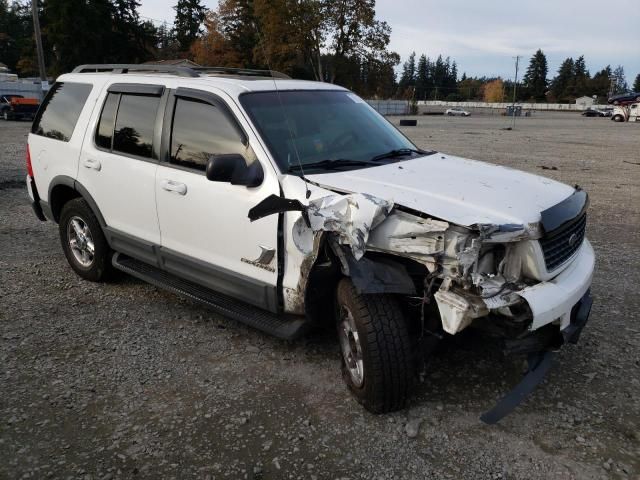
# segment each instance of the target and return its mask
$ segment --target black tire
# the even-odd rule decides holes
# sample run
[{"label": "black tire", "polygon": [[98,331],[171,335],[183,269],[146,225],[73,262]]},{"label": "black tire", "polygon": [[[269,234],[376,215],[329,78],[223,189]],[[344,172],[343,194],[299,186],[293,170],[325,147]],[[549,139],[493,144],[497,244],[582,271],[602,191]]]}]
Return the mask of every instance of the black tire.
[{"label": "black tire", "polygon": [[624,120],[623,116],[618,114],[612,117],[612,120],[616,122],[623,122]]},{"label": "black tire", "polygon": [[2,116],[5,121],[8,121],[12,119],[12,118],[8,110],[4,110],[2,113]]},{"label": "black tire", "polygon": [[[63,250],[72,269],[82,278],[90,281],[99,282],[106,280],[111,272],[111,258],[113,253],[109,247],[98,220],[86,201],[80,197],[66,203],[62,209],[59,224],[59,232]],[[70,241],[70,231],[74,230],[71,221],[80,219],[80,225],[86,225],[89,235],[84,238],[92,240],[93,250],[92,258],[89,264],[83,264],[72,248]],[[77,244],[77,234],[73,234]]]},{"label": "black tire", "polygon": [[362,362],[362,382],[356,382],[348,367],[345,352],[341,342],[343,379],[359,403],[372,413],[385,413],[405,408],[414,377],[411,344],[405,320],[400,307],[393,296],[380,294],[374,295],[358,294],[350,279],[344,278],[339,282],[336,297],[338,334],[342,341],[341,332],[345,310],[351,313],[358,337]]}]

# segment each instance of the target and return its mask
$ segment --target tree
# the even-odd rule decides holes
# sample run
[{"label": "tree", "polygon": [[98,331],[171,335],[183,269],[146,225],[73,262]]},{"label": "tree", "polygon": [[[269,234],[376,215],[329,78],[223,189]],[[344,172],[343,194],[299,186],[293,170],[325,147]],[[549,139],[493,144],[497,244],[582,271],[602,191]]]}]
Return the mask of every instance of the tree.
[{"label": "tree", "polygon": [[423,100],[427,98],[428,93],[429,89],[429,83],[430,77],[429,73],[430,65],[429,59],[423,53],[419,59],[416,72],[416,77],[415,86],[416,84],[415,98],[419,100]]},{"label": "tree", "polygon": [[205,20],[205,33],[194,42],[191,50],[196,62],[251,68],[274,68],[299,77],[341,84],[364,94],[379,95],[390,95],[395,83],[394,67],[399,63],[399,55],[387,50],[391,30],[388,24],[375,18],[375,0],[221,0],[216,11],[210,13]]},{"label": "tree", "polygon": [[625,93],[629,90],[627,82],[625,77],[624,68],[619,64],[613,72],[614,83],[613,84],[613,94]]},{"label": "tree", "polygon": [[403,65],[403,69],[402,74],[400,78],[399,85],[401,92],[405,92],[409,88],[415,85],[416,79],[416,65],[415,61],[416,53],[412,52],[409,57],[407,61]]},{"label": "tree", "polygon": [[636,77],[633,86],[633,91],[636,92],[640,92],[640,72]]},{"label": "tree", "polygon": [[574,77],[574,60],[571,58],[566,58],[560,66],[557,76],[553,80],[551,86],[551,90],[557,102],[565,102],[570,100],[573,92],[572,92]]},{"label": "tree", "polygon": [[536,100],[545,100],[548,83],[547,77],[548,73],[548,66],[546,56],[539,48],[531,58],[526,73],[523,78],[523,85],[526,90],[528,95]]},{"label": "tree", "polygon": [[590,92],[602,98],[606,98],[608,96],[611,83],[611,78],[613,74],[611,68],[608,64],[607,66],[598,72],[591,78],[590,82]]},{"label": "tree", "polygon": [[199,0],[178,0],[177,4],[173,7],[176,12],[174,24],[175,36],[179,46],[180,50],[184,52],[188,51],[191,46],[197,37],[201,32],[201,27],[205,19],[206,14],[206,10]]},{"label": "tree", "polygon": [[498,78],[485,84],[483,88],[483,98],[485,102],[494,103],[503,101],[504,93],[504,85],[502,80]]},{"label": "tree", "polygon": [[589,85],[590,75],[586,68],[584,56],[580,55],[574,64],[573,95],[576,97],[578,97],[591,94],[589,90]]}]

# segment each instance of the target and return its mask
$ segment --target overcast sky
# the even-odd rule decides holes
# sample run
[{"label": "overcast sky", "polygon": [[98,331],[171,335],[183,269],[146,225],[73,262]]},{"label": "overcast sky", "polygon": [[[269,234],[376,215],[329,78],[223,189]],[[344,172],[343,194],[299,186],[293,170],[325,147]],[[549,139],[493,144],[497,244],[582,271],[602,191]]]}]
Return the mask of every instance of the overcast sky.
[{"label": "overcast sky", "polygon": [[[460,74],[513,77],[515,55],[523,55],[522,64],[525,70],[532,53],[539,47],[546,53],[549,63],[549,76],[553,77],[562,61],[567,57],[585,56],[586,64],[592,74],[609,64],[614,67],[619,64],[624,66],[629,85],[640,71],[640,5],[637,0],[491,0],[487,1],[469,0],[377,0],[376,9],[378,18],[387,21],[392,28],[390,48],[400,54],[404,60],[413,51],[434,57],[441,53],[457,61]],[[142,0],[141,14],[152,19],[173,21],[174,12],[170,5],[176,3],[163,0]],[[217,0],[203,0],[207,8],[216,8]]]}]

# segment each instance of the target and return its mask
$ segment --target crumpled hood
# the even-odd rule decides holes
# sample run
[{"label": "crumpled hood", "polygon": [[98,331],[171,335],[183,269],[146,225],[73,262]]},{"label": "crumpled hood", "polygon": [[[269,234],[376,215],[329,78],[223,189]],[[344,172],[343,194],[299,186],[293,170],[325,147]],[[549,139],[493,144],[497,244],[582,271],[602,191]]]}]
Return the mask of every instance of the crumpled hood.
[{"label": "crumpled hood", "polygon": [[505,167],[449,155],[438,153],[410,160],[357,170],[308,175],[307,178],[325,188],[373,195],[459,225],[468,226],[479,223],[504,224],[528,224],[540,221],[540,212],[564,200],[573,193],[574,188],[550,179]]}]

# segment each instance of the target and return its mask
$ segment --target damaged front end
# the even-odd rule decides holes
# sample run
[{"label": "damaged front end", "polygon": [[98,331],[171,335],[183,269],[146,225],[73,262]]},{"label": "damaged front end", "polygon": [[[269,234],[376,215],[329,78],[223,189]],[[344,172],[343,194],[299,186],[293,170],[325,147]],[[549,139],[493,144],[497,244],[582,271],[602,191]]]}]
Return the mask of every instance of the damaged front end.
[{"label": "damaged front end", "polygon": [[[308,204],[272,196],[251,210],[249,217],[253,220],[270,213],[289,212],[292,225],[288,232],[287,258],[291,267],[283,284],[285,310],[308,314],[314,302],[323,304],[332,273],[349,276],[360,294],[390,293],[404,296],[419,338],[454,335],[471,326],[502,340],[505,352],[534,355],[557,348],[564,342],[575,342],[588,317],[590,302],[589,288],[594,265],[593,251],[584,236],[584,213],[587,203],[586,194],[579,189],[553,212],[542,212],[542,222],[527,224],[487,224],[457,225],[371,195],[316,192]],[[531,376],[540,378],[539,363],[546,368],[551,360],[530,360]],[[565,256],[560,263],[546,251]],[[505,398],[506,405],[513,403],[513,399]],[[500,417],[495,411],[489,418]],[[530,380],[524,384],[532,389]]]}]

